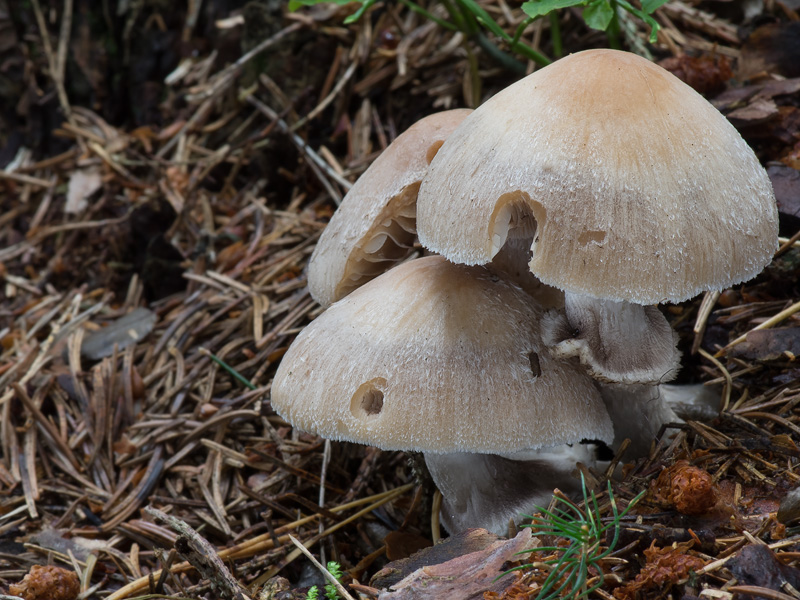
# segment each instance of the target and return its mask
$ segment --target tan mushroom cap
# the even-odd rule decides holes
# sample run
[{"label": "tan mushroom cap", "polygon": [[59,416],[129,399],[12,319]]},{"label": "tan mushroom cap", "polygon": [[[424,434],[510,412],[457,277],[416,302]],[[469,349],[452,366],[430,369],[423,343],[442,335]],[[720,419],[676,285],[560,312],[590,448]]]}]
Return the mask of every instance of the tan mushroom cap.
[{"label": "tan mushroom cap", "polygon": [[531,271],[543,282],[572,293],[645,304],[685,300],[705,290],[719,289],[755,277],[769,262],[777,246],[777,211],[770,181],[753,152],[723,116],[701,96],[661,67],[633,54],[611,50],[591,50],[568,56],[503,90],[472,113],[447,140],[432,163],[420,189],[417,208],[419,239],[425,247],[463,264],[486,264],[511,235],[533,236]]},{"label": "tan mushroom cap", "polygon": [[466,109],[455,109],[434,114],[420,120],[396,138],[361,176],[345,197],[322,234],[309,263],[308,282],[312,297],[323,306],[327,306],[381,273],[408,255],[416,238],[416,201],[420,183],[431,161],[443,142],[472,110]]},{"label": "tan mushroom cap", "polygon": [[298,336],[283,358],[273,382],[271,402],[274,409],[297,428],[333,439],[370,444],[385,449],[415,450],[438,453],[457,452],[503,453],[592,439],[611,440],[614,430],[591,379],[571,362],[554,359],[540,339],[538,321],[542,313],[526,293],[483,268],[454,265],[434,255],[400,264],[331,306]]}]

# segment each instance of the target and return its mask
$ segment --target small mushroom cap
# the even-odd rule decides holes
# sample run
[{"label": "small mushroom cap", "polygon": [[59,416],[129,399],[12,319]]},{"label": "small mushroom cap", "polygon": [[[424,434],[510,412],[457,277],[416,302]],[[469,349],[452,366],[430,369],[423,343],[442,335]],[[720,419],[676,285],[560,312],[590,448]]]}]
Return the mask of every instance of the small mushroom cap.
[{"label": "small mushroom cap", "polygon": [[534,231],[530,269],[543,282],[569,292],[641,304],[682,301],[706,290],[716,290],[754,277],[770,260],[777,247],[777,211],[770,181],[753,152],[723,116],[701,96],[661,67],[633,54],[611,50],[589,50],[566,57],[501,91],[467,117],[441,148],[422,183],[417,203],[418,239],[428,249],[461,264],[486,264],[518,229],[527,235]]},{"label": "small mushroom cap", "polygon": [[361,176],[345,197],[322,234],[309,262],[308,279],[310,293],[317,302],[326,307],[384,271],[408,255],[416,238],[416,201],[420,183],[431,161],[443,142],[472,110],[456,109],[433,114],[420,120],[395,139]]},{"label": "small mushroom cap", "polygon": [[272,384],[272,407],[296,427],[333,439],[365,443],[385,449],[416,450],[436,453],[459,452],[502,453],[591,439],[611,440],[614,431],[592,380],[570,361],[554,360],[541,340],[538,322],[542,312],[529,295],[483,268],[454,265],[437,255],[402,263],[337,302],[301,332],[283,358]]}]

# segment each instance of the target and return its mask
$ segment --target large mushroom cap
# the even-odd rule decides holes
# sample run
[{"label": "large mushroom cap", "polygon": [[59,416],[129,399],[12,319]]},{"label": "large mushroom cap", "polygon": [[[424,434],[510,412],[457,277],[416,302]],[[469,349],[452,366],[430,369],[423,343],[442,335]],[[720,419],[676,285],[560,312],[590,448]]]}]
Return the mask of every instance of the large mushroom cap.
[{"label": "large mushroom cap", "polygon": [[283,358],[272,385],[272,407],[296,427],[334,439],[370,444],[381,448],[435,452],[508,452],[591,439],[611,440],[613,428],[591,379],[571,362],[555,360],[541,341],[538,320],[542,316],[529,295],[483,268],[454,265],[439,257],[428,257],[400,264],[334,304],[299,335]]},{"label": "large mushroom cap", "polygon": [[433,114],[418,121],[395,139],[361,176],[345,197],[322,234],[309,263],[308,280],[310,293],[321,305],[327,306],[376,276],[407,256],[416,238],[415,216],[417,195],[420,183],[432,159],[446,138],[472,110],[456,109]]},{"label": "large mushroom cap", "polygon": [[610,50],[591,50],[568,56],[508,87],[476,110],[451,134],[431,164],[420,189],[417,208],[418,235],[423,245],[457,263],[485,264],[500,250],[509,235],[533,236],[531,271],[544,282],[571,293],[645,304],[684,300],[705,290],[719,289],[754,277],[768,263],[777,246],[777,211],[770,181],[751,149],[722,115],[701,96],[661,67],[633,54]]}]

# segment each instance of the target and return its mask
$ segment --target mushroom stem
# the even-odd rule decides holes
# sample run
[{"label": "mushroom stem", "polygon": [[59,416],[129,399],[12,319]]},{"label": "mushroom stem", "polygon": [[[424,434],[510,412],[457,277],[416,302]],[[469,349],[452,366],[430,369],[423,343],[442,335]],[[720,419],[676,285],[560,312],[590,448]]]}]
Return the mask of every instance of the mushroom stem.
[{"label": "mushroom stem", "polygon": [[627,438],[632,441],[625,455],[626,460],[648,455],[652,442],[666,423],[683,423],[684,419],[703,420],[712,418],[718,414],[719,394],[702,384],[690,385],[641,385],[600,384],[599,389],[606,408],[613,423],[615,436],[611,447],[616,452],[623,440]]},{"label": "mushroom stem", "polygon": [[574,444],[504,455],[465,453],[435,454],[425,452],[424,457],[429,471],[442,496],[441,522],[451,534],[473,527],[481,527],[501,535],[507,534],[510,519],[519,522],[525,514],[531,514],[538,507],[547,507],[556,487],[568,494],[578,493],[581,483],[577,475],[576,462],[590,464],[594,462],[594,445]]},{"label": "mushroom stem", "polygon": [[607,385],[599,386],[604,403],[614,425],[615,435],[612,447],[615,453],[624,439],[630,439],[631,443],[624,458],[631,459],[646,456],[649,452],[652,443],[665,423],[679,423],[683,422],[669,406],[657,385]]},{"label": "mushroom stem", "polygon": [[597,298],[579,294],[565,293],[565,314],[551,311],[543,323],[543,338],[551,346],[551,352],[558,357],[578,357],[589,373],[597,380],[607,383],[638,384],[655,384],[670,380],[678,373],[680,354],[677,348],[677,336],[657,307]]}]

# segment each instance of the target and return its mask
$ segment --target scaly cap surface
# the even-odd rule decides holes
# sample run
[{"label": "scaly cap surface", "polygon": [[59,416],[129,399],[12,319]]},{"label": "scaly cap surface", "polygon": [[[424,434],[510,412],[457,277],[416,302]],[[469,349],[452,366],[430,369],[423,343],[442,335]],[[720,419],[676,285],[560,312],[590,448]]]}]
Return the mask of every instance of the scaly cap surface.
[{"label": "scaly cap surface", "polygon": [[614,431],[593,382],[575,363],[554,359],[540,338],[539,321],[542,312],[528,294],[483,268],[454,265],[439,257],[426,257],[399,265],[335,303],[300,333],[282,360],[272,386],[272,407],[295,427],[333,439],[370,444],[381,448],[436,452],[508,452],[591,439],[611,440]]},{"label": "scaly cap surface", "polygon": [[510,235],[533,236],[531,271],[543,282],[572,293],[642,304],[683,301],[705,290],[717,290],[754,277],[767,265],[777,247],[777,211],[770,181],[751,149],[721,114],[700,95],[661,67],[633,54],[611,50],[592,50],[570,55],[506,88],[477,109],[451,134],[431,164],[421,186],[417,206],[417,227],[421,244],[453,261],[466,264],[486,264]]}]

